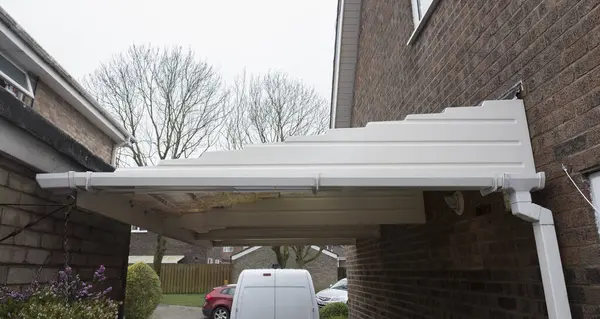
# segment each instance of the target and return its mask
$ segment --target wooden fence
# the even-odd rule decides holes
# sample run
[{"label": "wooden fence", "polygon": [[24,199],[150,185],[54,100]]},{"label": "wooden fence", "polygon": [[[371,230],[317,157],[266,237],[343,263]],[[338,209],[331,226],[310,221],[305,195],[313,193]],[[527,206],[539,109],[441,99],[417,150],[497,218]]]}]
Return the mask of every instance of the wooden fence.
[{"label": "wooden fence", "polygon": [[215,287],[220,286],[226,283],[231,283],[231,276],[232,268],[230,264],[163,264],[160,277],[162,289],[164,294],[183,294],[206,293],[210,291]]}]

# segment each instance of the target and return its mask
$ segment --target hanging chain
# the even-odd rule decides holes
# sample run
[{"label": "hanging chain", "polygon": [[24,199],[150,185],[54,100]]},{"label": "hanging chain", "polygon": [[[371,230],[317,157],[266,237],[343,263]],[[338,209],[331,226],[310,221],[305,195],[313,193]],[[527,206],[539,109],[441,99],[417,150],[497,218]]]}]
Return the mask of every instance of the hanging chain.
[{"label": "hanging chain", "polygon": [[69,252],[68,231],[68,224],[71,212],[72,206],[70,206],[65,212],[64,233],[63,247],[64,251],[64,264],[65,268],[68,267],[69,263]]}]

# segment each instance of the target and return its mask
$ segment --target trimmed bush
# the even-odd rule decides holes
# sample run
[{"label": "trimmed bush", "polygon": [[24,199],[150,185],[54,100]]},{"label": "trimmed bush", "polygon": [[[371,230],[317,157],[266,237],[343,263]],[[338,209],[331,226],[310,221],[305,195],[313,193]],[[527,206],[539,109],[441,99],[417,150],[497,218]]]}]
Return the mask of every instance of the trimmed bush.
[{"label": "trimmed bush", "polygon": [[319,313],[320,319],[333,319],[337,317],[341,317],[344,318],[348,316],[348,308],[346,304],[341,302],[334,302],[336,303],[331,303],[327,305],[320,309]]},{"label": "trimmed bush", "polygon": [[162,292],[159,278],[155,271],[148,265],[140,262],[132,265],[128,267],[125,302],[125,317],[128,319],[146,319],[150,317],[158,305],[162,298]]}]

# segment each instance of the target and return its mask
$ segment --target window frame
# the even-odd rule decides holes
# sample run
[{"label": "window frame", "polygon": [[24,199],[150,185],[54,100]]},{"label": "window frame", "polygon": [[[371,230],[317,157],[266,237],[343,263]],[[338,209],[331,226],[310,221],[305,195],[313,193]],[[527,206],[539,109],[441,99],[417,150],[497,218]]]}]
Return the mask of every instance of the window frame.
[{"label": "window frame", "polygon": [[142,228],[138,226],[132,225],[131,226],[131,233],[148,233],[148,230]]},{"label": "window frame", "polygon": [[421,31],[424,27],[438,4],[441,0],[432,0],[428,8],[419,16],[420,8],[419,4],[422,0],[411,0],[411,9],[413,18],[414,28],[413,32],[408,40],[407,45],[413,44],[415,42]]},{"label": "window frame", "polygon": [[[597,170],[589,173],[587,177],[589,182],[590,188],[590,200],[597,209],[600,205],[600,171]],[[593,211],[597,228],[597,234],[600,234],[600,212],[593,208]]]},{"label": "window frame", "polygon": [[223,252],[226,253],[232,253],[234,251],[234,247],[232,246],[223,246],[222,249]]},{"label": "window frame", "polygon": [[6,74],[0,68],[0,77],[19,90],[25,95],[34,100],[34,95],[30,77],[28,72],[26,71],[17,64],[14,61],[1,51],[0,50],[0,55],[16,68],[24,74],[26,82],[28,88],[25,88],[18,83]]}]

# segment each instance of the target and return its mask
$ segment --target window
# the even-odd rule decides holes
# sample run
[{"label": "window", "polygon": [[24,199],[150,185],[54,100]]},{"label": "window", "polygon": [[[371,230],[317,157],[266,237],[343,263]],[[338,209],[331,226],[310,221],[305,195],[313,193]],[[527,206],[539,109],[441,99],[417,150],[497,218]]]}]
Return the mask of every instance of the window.
[{"label": "window", "polygon": [[223,246],[223,252],[228,253],[234,252],[233,251],[233,247],[229,246],[225,246],[224,248]]},{"label": "window", "polygon": [[347,279],[342,279],[336,283],[333,285],[332,285],[330,289],[345,290],[347,290]]},{"label": "window", "polygon": [[595,172],[589,175],[589,179],[591,186],[591,191],[590,189],[591,196],[591,200],[594,205],[596,209],[594,209],[594,213],[598,230],[600,233],[600,213],[597,209],[599,208],[600,204],[600,172]]},{"label": "window", "polygon": [[431,6],[433,2],[433,0],[412,0],[412,4],[413,16],[415,24],[416,27],[420,22],[424,18],[427,11]]},{"label": "window", "polygon": [[414,25],[415,28],[409,39],[407,44],[411,44],[415,42],[417,38],[435,7],[440,0],[411,0],[412,6]]},{"label": "window", "polygon": [[22,101],[23,101],[26,96],[33,98],[33,94],[30,80],[28,74],[12,62],[5,56],[0,53],[0,87],[10,92]]},{"label": "window", "polygon": [[137,226],[131,225],[131,232],[134,233],[147,233],[148,231],[142,228]]},{"label": "window", "polygon": [[233,296],[235,293],[235,287],[229,287],[231,288],[226,288],[221,291],[221,294],[225,294]]}]

